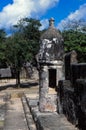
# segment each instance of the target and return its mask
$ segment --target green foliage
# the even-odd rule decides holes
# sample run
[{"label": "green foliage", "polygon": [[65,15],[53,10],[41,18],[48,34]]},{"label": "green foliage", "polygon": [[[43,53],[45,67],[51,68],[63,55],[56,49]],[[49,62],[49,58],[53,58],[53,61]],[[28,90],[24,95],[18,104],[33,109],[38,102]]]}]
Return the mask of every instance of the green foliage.
[{"label": "green foliage", "polygon": [[41,25],[39,21],[40,20],[36,20],[31,18],[31,19],[26,18],[22,20],[27,23],[26,24],[26,25],[24,29],[24,37],[29,39],[30,40],[39,41],[40,35],[39,28]]},{"label": "green foliage", "polygon": [[75,50],[78,54],[78,58],[80,62],[86,62],[86,33],[81,32],[72,30],[65,30],[67,31],[63,31],[63,34],[62,32],[64,39],[65,52],[70,52],[68,51]]},{"label": "green foliage", "polygon": [[0,45],[4,40],[5,42],[6,37],[6,33],[5,33],[4,29],[0,29]]},{"label": "green foliage", "polygon": [[22,39],[28,43],[28,56],[26,54],[26,58],[27,57],[29,56],[29,58],[27,58],[29,61],[33,61],[35,56],[38,52],[39,46],[40,33],[39,28],[41,25],[39,20],[34,19],[30,18],[31,19],[25,18],[23,19],[22,19],[18,22],[17,26],[16,24],[15,26],[17,30],[17,34],[19,35],[20,34]]},{"label": "green foliage", "polygon": [[6,34],[4,30],[2,29],[0,29],[0,69],[2,67],[6,67],[5,58],[5,52],[4,54],[5,50],[4,47],[5,49],[5,44],[4,43],[6,39]]},{"label": "green foliage", "polygon": [[14,67],[16,70],[16,75],[18,80],[18,84],[20,84],[20,72],[21,68],[25,62],[29,61],[30,62],[34,62],[35,55],[38,53],[39,46],[39,42],[40,34],[39,27],[41,26],[40,21],[35,19],[31,19],[25,18],[26,19],[21,19],[16,26],[15,24],[14,27],[14,34],[13,34],[9,37],[6,38],[6,36],[4,30],[0,30],[0,62],[3,63],[1,64],[6,63],[8,67],[9,66]]},{"label": "green foliage", "polygon": [[22,66],[22,62],[25,56],[25,54],[27,47],[27,43],[21,39],[19,41],[19,37],[15,36],[10,38],[9,37],[6,41],[5,46],[5,56],[7,63],[11,66],[15,66],[16,68],[20,68]]},{"label": "green foliage", "polygon": [[84,19],[77,20],[73,19],[74,20],[69,20],[63,24],[63,30],[68,30],[81,31],[86,32],[86,20]]}]

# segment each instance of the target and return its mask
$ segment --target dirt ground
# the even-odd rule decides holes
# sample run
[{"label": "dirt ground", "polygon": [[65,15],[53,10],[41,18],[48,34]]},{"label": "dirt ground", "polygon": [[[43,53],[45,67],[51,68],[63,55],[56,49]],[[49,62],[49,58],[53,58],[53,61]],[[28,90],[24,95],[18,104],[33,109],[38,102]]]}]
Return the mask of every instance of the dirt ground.
[{"label": "dirt ground", "polygon": [[27,94],[35,93],[39,93],[39,89],[38,80],[36,79],[37,80],[33,79],[21,79],[21,87],[19,88],[16,87],[16,80],[14,79],[6,79],[4,80],[0,80],[0,130],[3,130],[4,125],[5,113],[7,112],[5,112],[7,108],[6,109],[6,104],[7,100],[11,101],[15,101],[14,100],[19,98],[19,101],[20,99],[23,95],[24,93]]},{"label": "dirt ground", "polygon": [[19,96],[23,96],[21,95],[25,92],[26,93],[30,93],[32,90],[32,94],[34,91],[38,91],[38,86],[39,88],[38,81],[39,80],[31,79],[21,79],[21,85],[20,86],[22,87],[18,88],[16,86],[16,80],[14,79],[6,79],[8,80],[4,79],[6,80],[0,80],[0,92],[3,93],[11,94],[12,97]]}]

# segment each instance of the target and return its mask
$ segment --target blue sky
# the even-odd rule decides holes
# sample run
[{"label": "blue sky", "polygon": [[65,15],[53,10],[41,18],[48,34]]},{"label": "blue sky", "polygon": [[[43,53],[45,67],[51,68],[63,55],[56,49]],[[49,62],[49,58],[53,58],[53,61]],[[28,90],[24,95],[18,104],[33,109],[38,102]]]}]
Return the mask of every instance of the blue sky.
[{"label": "blue sky", "polygon": [[49,8],[49,12],[48,10],[45,15],[42,17],[44,17],[48,18],[46,17],[50,18],[51,16],[55,18],[57,22],[59,22],[63,19],[67,17],[70,13],[74,12],[79,9],[80,5],[82,5],[86,3],[86,0],[60,0],[59,3],[56,4],[56,6],[50,9]]},{"label": "blue sky", "polygon": [[20,18],[26,17],[30,18],[30,17],[39,19],[41,21],[42,25],[42,29],[46,28],[48,25],[48,19],[51,19],[49,18],[54,17],[55,21],[55,26],[60,29],[62,28],[63,24],[68,22],[68,20],[76,20],[85,19],[86,21],[86,0],[0,0],[0,28],[5,28],[7,30],[11,29],[12,25],[16,24]]}]

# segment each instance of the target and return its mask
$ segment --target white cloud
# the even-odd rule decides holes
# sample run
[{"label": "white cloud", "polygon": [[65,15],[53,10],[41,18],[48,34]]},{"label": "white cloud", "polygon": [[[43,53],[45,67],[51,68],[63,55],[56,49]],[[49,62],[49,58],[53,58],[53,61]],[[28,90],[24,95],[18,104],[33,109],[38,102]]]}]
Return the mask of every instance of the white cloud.
[{"label": "white cloud", "polygon": [[57,29],[58,27],[61,31],[63,29],[65,25],[67,25],[69,21],[72,22],[73,21],[77,21],[85,19],[86,21],[86,4],[82,4],[84,5],[81,5],[79,9],[74,12],[70,13],[68,17],[62,20],[61,21],[58,25]]},{"label": "white cloud", "polygon": [[24,17],[34,17],[32,16],[38,17],[40,16],[47,11],[47,9],[51,8],[52,7],[60,1],[58,0],[13,0],[13,4],[9,4],[3,8],[3,9],[0,13],[0,28],[8,28],[12,25],[16,24],[18,20]]},{"label": "white cloud", "polygon": [[49,20],[48,19],[44,19],[40,21],[42,25],[40,28],[40,30],[46,29],[49,25]]}]

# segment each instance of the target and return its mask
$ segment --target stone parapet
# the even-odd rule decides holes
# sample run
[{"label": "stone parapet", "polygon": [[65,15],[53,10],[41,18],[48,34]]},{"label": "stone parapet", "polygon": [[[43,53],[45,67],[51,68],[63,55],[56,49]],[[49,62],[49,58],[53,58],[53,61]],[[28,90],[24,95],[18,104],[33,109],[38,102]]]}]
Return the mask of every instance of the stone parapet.
[{"label": "stone parapet", "polygon": [[58,112],[61,114],[65,114],[65,115],[69,121],[77,126],[82,130],[85,130],[86,126],[86,79],[78,79],[77,78],[76,83],[75,85],[71,84],[71,82],[69,80],[59,81],[58,90]]}]

